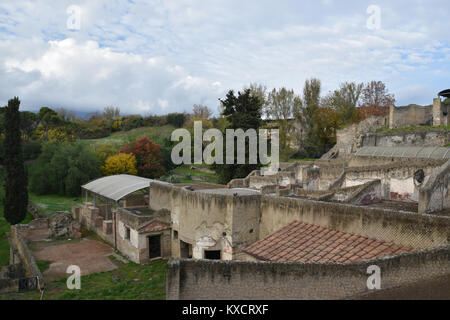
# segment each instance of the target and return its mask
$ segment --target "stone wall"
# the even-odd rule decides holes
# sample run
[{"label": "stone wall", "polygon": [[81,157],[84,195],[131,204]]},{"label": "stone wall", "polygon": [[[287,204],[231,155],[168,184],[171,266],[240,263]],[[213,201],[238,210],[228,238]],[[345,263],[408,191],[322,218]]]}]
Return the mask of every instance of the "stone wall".
[{"label": "stone wall", "polygon": [[423,185],[419,190],[419,213],[430,213],[443,210],[450,208],[450,190],[449,186],[450,182],[450,160],[449,160],[437,170],[432,173],[429,177],[425,178]]},{"label": "stone wall", "polygon": [[438,147],[440,146],[444,146],[450,143],[450,131],[446,130],[442,130],[434,129],[434,130],[403,133],[388,134],[384,134],[370,133],[364,136],[363,137],[362,146],[381,146],[385,147],[406,146],[421,146],[425,147],[434,146]]},{"label": "stone wall", "polygon": [[246,300],[253,299],[257,300],[314,299],[344,299],[370,292],[367,287],[368,267],[372,265],[378,266],[381,271],[381,288],[385,289],[399,287],[420,281],[450,275],[450,266],[449,261],[450,246],[445,247],[401,254],[396,256],[349,264],[288,263],[272,262],[184,260],[172,260],[167,264],[166,287],[166,299],[171,300],[184,300],[193,299],[206,300],[221,299]]},{"label": "stone wall", "polygon": [[389,121],[389,128],[397,128],[410,126],[433,125],[433,110],[432,106],[427,106],[411,105],[400,107],[396,107],[392,105],[390,108]]},{"label": "stone wall", "polygon": [[172,254],[175,258],[180,256],[180,240],[192,246],[194,258],[203,258],[205,250],[222,250],[222,259],[229,260],[244,247],[249,245],[258,239],[259,221],[260,195],[235,196],[224,194],[193,192],[177,186],[157,183],[152,183],[150,187],[150,205],[152,209],[164,208],[171,212],[172,229],[178,233],[178,239],[172,239]]},{"label": "stone wall", "polygon": [[[343,184],[344,188],[363,184],[377,179],[381,179],[381,193],[382,199],[393,200],[398,200],[414,202],[419,202],[419,187],[414,180],[414,174],[419,170],[423,170],[425,176],[429,176],[443,161],[429,160],[418,161],[411,158],[411,161],[393,162],[387,164],[358,167],[350,167],[345,169],[345,180]],[[372,161],[374,157],[370,157],[369,161]]]},{"label": "stone wall", "polygon": [[[38,282],[38,288],[44,288],[45,285],[43,276],[41,272],[36,263],[35,259],[32,254],[30,249],[29,249],[25,240],[21,234],[20,229],[16,225],[11,226],[10,239],[11,250],[15,252],[15,254],[11,254],[11,257],[19,256],[22,264],[26,272],[26,276],[30,277],[37,278]],[[14,264],[20,262],[18,261],[11,261],[10,264]]]},{"label": "stone wall", "polygon": [[317,225],[334,230],[365,236],[416,248],[430,248],[449,244],[450,217],[432,216],[413,213],[401,212],[394,210],[375,207],[358,206],[346,204],[316,201],[312,200],[288,198],[269,196],[261,196],[261,219],[259,233],[259,237],[262,238],[286,225],[294,220],[305,223]]},{"label": "stone wall", "polygon": [[[139,229],[142,225],[156,218],[161,221],[169,223],[169,214],[166,210],[162,210],[161,214],[154,216],[138,215],[124,209],[120,208],[114,213],[117,225],[116,244],[117,249],[135,263],[144,263],[149,261],[149,254],[148,237],[151,236],[157,235],[161,236],[161,257],[168,258],[171,256],[171,234],[170,229],[159,230],[154,232],[141,232]],[[129,228],[129,238],[127,238],[127,232],[126,228]]]},{"label": "stone wall", "polygon": [[337,143],[334,151],[338,157],[340,157],[354,153],[362,146],[362,141],[364,135],[370,132],[374,132],[378,129],[382,128],[386,128],[388,125],[388,117],[371,117],[364,120],[359,123],[356,123],[348,127],[341,130],[337,130],[336,135]]}]

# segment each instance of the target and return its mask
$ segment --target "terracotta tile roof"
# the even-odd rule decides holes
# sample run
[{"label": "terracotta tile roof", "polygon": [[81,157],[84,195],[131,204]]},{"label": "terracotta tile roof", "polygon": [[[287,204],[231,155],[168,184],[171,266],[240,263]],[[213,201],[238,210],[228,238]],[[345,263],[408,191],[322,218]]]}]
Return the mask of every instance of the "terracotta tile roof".
[{"label": "terracotta tile roof", "polygon": [[290,262],[313,262],[328,263],[332,262],[347,263],[361,261],[414,250],[412,247],[405,247],[397,245],[391,242],[387,242],[358,235],[341,232],[310,224],[294,221],[289,224],[258,241],[243,250],[246,253],[258,259],[263,260]]}]

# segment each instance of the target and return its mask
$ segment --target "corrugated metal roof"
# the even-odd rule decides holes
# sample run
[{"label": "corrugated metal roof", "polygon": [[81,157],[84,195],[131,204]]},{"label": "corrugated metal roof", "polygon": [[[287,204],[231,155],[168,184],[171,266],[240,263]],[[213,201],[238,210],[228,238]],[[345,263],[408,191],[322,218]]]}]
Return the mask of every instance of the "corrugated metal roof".
[{"label": "corrugated metal roof", "polygon": [[358,156],[390,157],[407,158],[437,159],[450,159],[450,147],[363,147],[356,152],[357,157]]},{"label": "corrugated metal roof", "polygon": [[105,197],[112,200],[117,201],[121,199],[127,195],[139,190],[146,188],[148,188],[153,180],[141,177],[123,174],[121,175],[117,175],[104,177],[90,182],[82,186],[82,188],[89,191]]}]

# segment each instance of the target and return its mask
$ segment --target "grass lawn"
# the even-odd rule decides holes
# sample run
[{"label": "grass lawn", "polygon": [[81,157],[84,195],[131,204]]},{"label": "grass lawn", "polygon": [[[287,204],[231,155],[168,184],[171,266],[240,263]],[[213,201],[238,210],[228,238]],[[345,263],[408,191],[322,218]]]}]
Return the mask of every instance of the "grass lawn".
[{"label": "grass lawn", "polygon": [[173,173],[186,174],[186,175],[202,177],[206,177],[211,178],[217,180],[218,178],[217,174],[213,173],[198,171],[200,170],[191,169],[192,165],[183,165],[181,166],[176,168],[172,170]]},{"label": "grass lawn", "polygon": [[157,143],[161,144],[165,138],[170,138],[173,130],[176,128],[170,125],[165,126],[157,127],[142,127],[123,132],[122,131],[113,133],[109,136],[104,138],[96,139],[92,139],[82,140],[82,141],[90,144],[95,143],[95,144],[110,143],[114,143],[120,146],[125,142],[134,141],[145,136],[146,136],[151,140]]},{"label": "grass lawn", "polygon": [[[66,279],[60,280],[47,284],[43,299],[46,300],[165,300],[166,260],[161,260],[143,265],[139,265],[131,262],[124,264],[111,256],[109,257],[119,268],[112,271],[97,273],[81,277],[81,290],[69,290],[66,286]],[[8,294],[0,295],[0,299],[9,299],[38,300],[41,294],[37,291],[24,292],[26,293]]]},{"label": "grass lawn", "polygon": [[29,195],[29,199],[40,208],[44,212],[51,215],[58,211],[67,211],[71,212],[72,206],[79,205],[83,203],[81,197],[72,197],[57,195],[37,195],[30,193]]}]

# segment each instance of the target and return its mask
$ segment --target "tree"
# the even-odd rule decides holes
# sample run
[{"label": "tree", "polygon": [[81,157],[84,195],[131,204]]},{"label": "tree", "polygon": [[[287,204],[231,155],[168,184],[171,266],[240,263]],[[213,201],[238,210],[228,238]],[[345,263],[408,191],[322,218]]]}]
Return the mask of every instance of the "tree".
[{"label": "tree", "polygon": [[251,90],[250,91],[252,96],[256,97],[260,100],[260,104],[262,109],[262,113],[266,112],[264,111],[265,108],[267,104],[267,87],[261,84],[255,83],[250,83],[249,87],[244,87],[244,91],[247,89]]},{"label": "tree", "polygon": [[20,113],[20,124],[21,132],[25,139],[28,140],[31,138],[33,131],[37,128],[39,120],[37,118],[36,114],[31,112],[25,111],[24,111]]},{"label": "tree", "polygon": [[357,114],[356,107],[360,98],[362,91],[363,87],[363,83],[357,84],[353,82],[345,82],[341,83],[339,89],[334,91],[329,94],[323,99],[322,104],[326,107],[330,107],[334,109],[338,112],[343,125],[347,124],[351,124],[357,120]]},{"label": "tree", "polygon": [[395,97],[393,94],[389,94],[385,84],[381,81],[372,81],[367,83],[366,87],[362,90],[362,98],[361,105],[366,106],[388,107],[395,103]]},{"label": "tree", "polygon": [[109,175],[126,174],[135,175],[139,172],[136,168],[136,162],[137,164],[136,158],[133,154],[119,153],[119,154],[111,156],[106,159],[105,164],[101,169],[104,175]]},{"label": "tree", "polygon": [[167,124],[173,125],[176,128],[182,128],[186,120],[186,115],[183,113],[172,113],[167,115]]},{"label": "tree", "polygon": [[42,107],[39,111],[37,115],[38,118],[40,123],[40,126],[42,126],[44,131],[44,140],[47,141],[48,139],[48,133],[49,129],[61,123],[61,119],[55,111],[47,107]]},{"label": "tree", "polygon": [[42,152],[36,162],[30,167],[30,186],[33,193],[40,194],[56,194],[72,196],[76,196],[80,195],[81,190],[80,186],[92,180],[101,176],[98,160],[94,152],[80,144],[60,143],[45,142],[42,147]]},{"label": "tree", "polygon": [[155,143],[151,140],[146,137],[144,137],[136,141],[129,143],[124,143],[123,147],[120,150],[121,153],[132,154],[135,156],[137,164],[138,175],[143,177],[150,178],[158,178],[165,174],[163,158],[161,152],[161,145]]},{"label": "tree", "polygon": [[193,117],[196,118],[201,118],[208,119],[211,117],[212,113],[210,109],[207,106],[199,104],[194,104],[193,109]]},{"label": "tree", "polygon": [[63,121],[72,122],[76,121],[76,116],[74,112],[66,109],[64,108],[58,108],[54,111],[56,111],[58,115]]},{"label": "tree", "polygon": [[119,152],[119,149],[115,144],[111,143],[105,143],[107,144],[102,144],[95,152],[98,160],[101,165],[103,165],[108,157],[115,155]]},{"label": "tree", "polygon": [[8,101],[4,116],[5,135],[4,146],[4,164],[6,171],[5,188],[4,215],[5,219],[12,225],[18,224],[26,217],[28,201],[28,193],[27,186],[28,182],[23,159],[21,142],[20,121],[20,114],[19,112],[20,100],[16,97]]},{"label": "tree", "polygon": [[319,133],[318,122],[320,101],[321,83],[319,79],[314,78],[305,81],[303,92],[303,104],[301,112],[301,119],[302,125],[305,131],[305,135],[301,137],[302,145],[308,157],[316,157],[320,153],[318,145],[319,145]]},{"label": "tree", "polygon": [[265,110],[267,118],[276,121],[279,129],[280,149],[282,160],[286,160],[291,153],[290,142],[292,140],[291,133],[293,126],[293,121],[297,120],[300,113],[302,105],[301,98],[295,94],[293,90],[287,90],[285,87],[278,90],[274,89],[269,93]]},{"label": "tree", "polygon": [[105,107],[103,113],[103,117],[105,117],[107,119],[111,119],[118,118],[120,115],[120,108],[112,106],[107,106],[109,107]]},{"label": "tree", "polygon": [[[222,107],[222,115],[225,116],[230,124],[227,129],[241,129],[245,132],[249,129],[254,129],[257,131],[261,125],[261,113],[262,108],[260,99],[252,94],[250,89],[247,89],[242,92],[238,92],[237,98],[232,89],[228,92],[225,100],[220,100]],[[232,179],[245,177],[252,171],[260,168],[260,164],[249,164],[249,153],[248,142],[246,138],[245,149],[245,164],[215,164],[213,167],[219,175],[219,179],[221,183],[227,183]],[[227,155],[225,151],[223,155]],[[234,156],[236,160],[236,152]],[[224,143],[224,149],[226,144]]]}]

